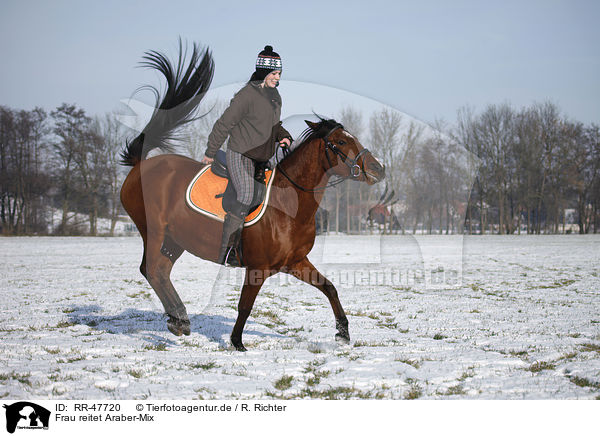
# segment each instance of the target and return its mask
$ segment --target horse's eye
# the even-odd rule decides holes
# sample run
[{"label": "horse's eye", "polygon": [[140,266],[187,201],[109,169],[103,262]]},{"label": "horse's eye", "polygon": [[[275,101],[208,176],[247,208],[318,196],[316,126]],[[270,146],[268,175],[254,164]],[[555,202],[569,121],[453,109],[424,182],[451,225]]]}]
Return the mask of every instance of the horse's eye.
[{"label": "horse's eye", "polygon": [[339,140],[338,143],[338,145],[342,146],[346,144],[347,143],[343,140]]}]

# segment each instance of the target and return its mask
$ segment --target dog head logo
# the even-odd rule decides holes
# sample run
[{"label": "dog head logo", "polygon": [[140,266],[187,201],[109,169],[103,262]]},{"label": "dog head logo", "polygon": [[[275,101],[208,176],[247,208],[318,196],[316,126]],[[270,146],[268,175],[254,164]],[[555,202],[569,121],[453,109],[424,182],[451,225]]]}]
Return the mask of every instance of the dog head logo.
[{"label": "dog head logo", "polygon": [[14,433],[17,427],[28,429],[48,429],[50,415],[50,411],[34,403],[28,402],[18,402],[11,405],[6,405],[2,406],[6,409],[6,428],[9,433]]}]

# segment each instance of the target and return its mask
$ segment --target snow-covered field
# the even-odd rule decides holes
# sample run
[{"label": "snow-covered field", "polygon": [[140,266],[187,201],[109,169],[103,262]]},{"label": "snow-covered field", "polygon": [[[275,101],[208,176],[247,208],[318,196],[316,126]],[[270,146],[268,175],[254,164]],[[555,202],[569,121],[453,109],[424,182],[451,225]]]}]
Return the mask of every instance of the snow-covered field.
[{"label": "snow-covered field", "polygon": [[[226,269],[185,254],[174,267],[173,281],[190,313],[192,332],[190,337],[175,337],[166,330],[166,317],[156,295],[138,271],[142,248],[139,237],[107,238],[0,238],[0,398],[21,399],[263,399],[267,398],[584,399],[600,398],[600,236],[473,236],[464,238],[440,236],[408,237],[402,236],[320,236],[310,258],[336,285],[349,319],[351,344],[336,344],[333,314],[325,297],[316,289],[280,274],[270,279],[260,292],[243,336],[248,353],[234,352],[227,341],[235,318],[242,270]],[[442,273],[449,261],[457,268],[449,280],[423,280],[430,273]]]}]

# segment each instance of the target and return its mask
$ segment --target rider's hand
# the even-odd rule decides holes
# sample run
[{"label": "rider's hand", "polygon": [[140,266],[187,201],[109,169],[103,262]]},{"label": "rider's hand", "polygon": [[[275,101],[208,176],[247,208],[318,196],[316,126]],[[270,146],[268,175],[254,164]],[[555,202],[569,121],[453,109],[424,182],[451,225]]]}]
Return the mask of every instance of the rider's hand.
[{"label": "rider's hand", "polygon": [[292,144],[291,143],[289,139],[290,138],[283,138],[279,143],[281,147],[288,147]]},{"label": "rider's hand", "polygon": [[206,164],[212,164],[214,160],[213,158],[210,158],[206,156],[205,155],[201,161],[201,163]]}]

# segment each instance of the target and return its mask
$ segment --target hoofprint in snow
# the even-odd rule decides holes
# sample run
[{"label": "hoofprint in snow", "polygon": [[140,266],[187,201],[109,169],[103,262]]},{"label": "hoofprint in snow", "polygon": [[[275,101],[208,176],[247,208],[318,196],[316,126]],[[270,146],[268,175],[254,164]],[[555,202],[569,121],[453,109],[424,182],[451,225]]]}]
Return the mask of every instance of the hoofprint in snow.
[{"label": "hoofprint in snow", "polygon": [[[442,236],[339,236],[319,237],[309,258],[336,284],[350,323],[351,344],[336,344],[334,318],[326,298],[317,290],[281,273],[271,278],[262,288],[244,333],[248,353],[234,352],[227,341],[236,316],[242,270],[221,267],[186,254],[176,263],[172,279],[190,314],[192,333],[190,337],[175,337],[166,330],[166,318],[156,295],[138,271],[143,245],[138,237],[108,238],[0,238],[0,397],[10,399],[193,399],[356,398],[594,399],[600,397],[600,236],[472,236],[457,240]],[[427,269],[450,252],[462,258],[460,277],[426,283]],[[434,275],[444,271],[437,266]]]}]

